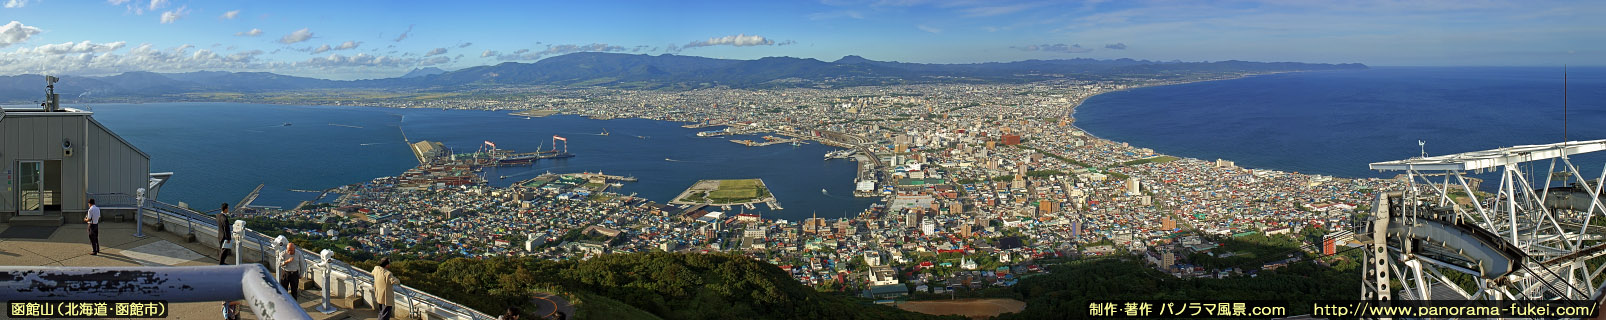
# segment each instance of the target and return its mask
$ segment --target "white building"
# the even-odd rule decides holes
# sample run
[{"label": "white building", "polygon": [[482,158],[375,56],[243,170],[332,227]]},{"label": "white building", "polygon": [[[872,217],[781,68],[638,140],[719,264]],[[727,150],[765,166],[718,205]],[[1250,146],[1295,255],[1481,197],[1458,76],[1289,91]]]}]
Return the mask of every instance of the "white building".
[{"label": "white building", "polygon": [[[103,210],[133,210],[137,189],[147,188],[147,199],[154,199],[165,176],[152,175],[149,171],[149,156],[94,119],[92,112],[69,108],[60,108],[53,98],[44,107],[22,108],[0,108],[0,168],[6,178],[7,192],[0,192],[0,222],[15,222],[19,219],[46,225],[58,225],[70,221],[80,221],[88,208],[87,201],[94,198]],[[107,211],[106,216],[110,217],[115,213]]]}]

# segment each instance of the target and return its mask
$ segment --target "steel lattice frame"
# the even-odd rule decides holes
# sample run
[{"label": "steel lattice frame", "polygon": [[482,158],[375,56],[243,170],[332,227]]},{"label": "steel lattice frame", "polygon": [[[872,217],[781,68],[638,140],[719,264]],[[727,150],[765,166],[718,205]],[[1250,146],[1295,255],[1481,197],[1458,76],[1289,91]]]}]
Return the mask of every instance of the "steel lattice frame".
[{"label": "steel lattice frame", "polygon": [[[1599,299],[1606,281],[1601,281],[1606,264],[1591,267],[1585,260],[1606,255],[1606,242],[1601,241],[1606,228],[1589,226],[1606,220],[1606,203],[1600,198],[1606,167],[1595,181],[1573,178],[1584,177],[1568,156],[1606,150],[1606,139],[1541,145],[1529,145],[1441,156],[1372,163],[1370,169],[1384,171],[1401,171],[1410,182],[1404,191],[1379,196],[1370,227],[1357,233],[1367,245],[1363,267],[1364,299],[1435,300]],[[1496,171],[1500,176],[1498,192],[1482,198],[1465,175]],[[1462,193],[1471,200],[1469,205],[1457,205],[1451,194]],[[1530,172],[1548,164],[1541,185]],[[1557,201],[1584,204],[1560,208]],[[1465,290],[1455,279],[1470,287],[1475,282],[1475,290]],[[1477,259],[1480,253],[1496,259]]]}]

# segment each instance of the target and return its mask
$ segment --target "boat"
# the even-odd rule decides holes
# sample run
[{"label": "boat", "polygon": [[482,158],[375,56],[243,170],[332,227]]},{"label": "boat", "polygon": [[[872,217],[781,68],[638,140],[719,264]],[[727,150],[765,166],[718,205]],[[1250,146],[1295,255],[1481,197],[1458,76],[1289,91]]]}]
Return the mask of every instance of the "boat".
[{"label": "boat", "polygon": [[828,194],[827,190],[822,188],[821,190],[822,194],[827,194],[828,196]]},{"label": "boat", "polygon": [[604,127],[599,135],[604,136],[609,136],[610,134]]},{"label": "boat", "polygon": [[649,137],[643,136],[637,135],[639,136],[635,136],[638,138],[642,139],[646,139]]},{"label": "boat", "polygon": [[283,126],[291,126],[292,124],[288,122],[286,122],[281,125]]}]

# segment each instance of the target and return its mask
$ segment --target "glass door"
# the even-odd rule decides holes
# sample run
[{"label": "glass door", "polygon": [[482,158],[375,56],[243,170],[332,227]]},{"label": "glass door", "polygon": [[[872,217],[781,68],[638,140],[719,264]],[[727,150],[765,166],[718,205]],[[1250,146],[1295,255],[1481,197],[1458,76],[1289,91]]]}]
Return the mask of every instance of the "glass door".
[{"label": "glass door", "polygon": [[19,195],[20,215],[27,216],[34,216],[43,215],[44,201],[45,200],[43,179],[44,173],[42,161],[19,161],[18,168],[17,182]]}]

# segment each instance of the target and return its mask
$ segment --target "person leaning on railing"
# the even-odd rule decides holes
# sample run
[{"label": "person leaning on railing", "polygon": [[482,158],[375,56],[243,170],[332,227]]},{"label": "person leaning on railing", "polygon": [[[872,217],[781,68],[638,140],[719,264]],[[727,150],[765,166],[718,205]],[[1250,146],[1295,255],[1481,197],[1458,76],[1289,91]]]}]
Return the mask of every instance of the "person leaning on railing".
[{"label": "person leaning on railing", "polygon": [[374,299],[375,309],[379,311],[378,320],[390,320],[394,315],[394,294],[392,286],[399,285],[399,280],[387,269],[390,263],[390,259],[386,258],[382,258],[372,271],[374,290]]}]

